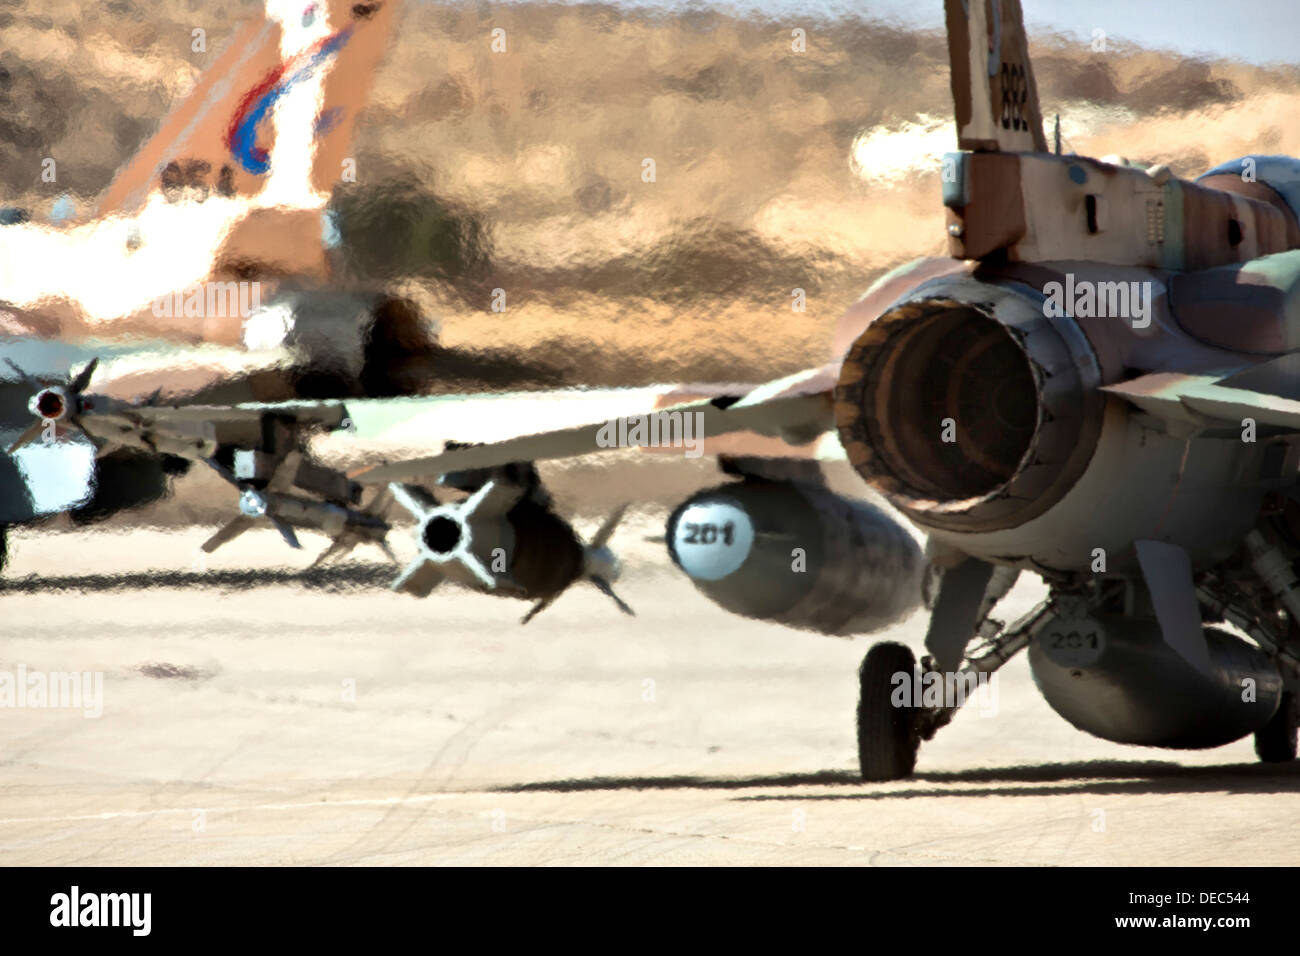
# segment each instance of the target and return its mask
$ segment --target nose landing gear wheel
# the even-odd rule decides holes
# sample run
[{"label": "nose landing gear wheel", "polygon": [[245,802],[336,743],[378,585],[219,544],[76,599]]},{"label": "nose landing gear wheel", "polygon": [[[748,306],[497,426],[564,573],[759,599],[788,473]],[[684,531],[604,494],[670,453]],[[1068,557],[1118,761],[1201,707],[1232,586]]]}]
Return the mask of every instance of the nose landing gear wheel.
[{"label": "nose landing gear wheel", "polygon": [[1278,710],[1269,723],[1255,733],[1255,751],[1262,762],[1279,763],[1293,761],[1297,755],[1297,725],[1300,720],[1300,712],[1295,695],[1289,691],[1283,693]]},{"label": "nose landing gear wheel", "polygon": [[[917,701],[911,700],[911,683],[916,659],[910,648],[894,642],[882,642],[871,647],[860,668],[860,696],[857,713],[857,732],[861,776],[864,780],[877,781],[901,779],[911,775],[914,769],[921,738],[917,730]],[[908,682],[908,706],[896,707],[891,700],[896,684],[894,675],[905,672]]]}]

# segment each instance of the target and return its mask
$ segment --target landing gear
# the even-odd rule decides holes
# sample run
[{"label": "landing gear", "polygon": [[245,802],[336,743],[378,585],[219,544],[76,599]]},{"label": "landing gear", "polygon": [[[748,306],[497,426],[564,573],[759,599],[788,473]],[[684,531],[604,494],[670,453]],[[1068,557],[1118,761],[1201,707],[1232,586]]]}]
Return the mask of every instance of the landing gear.
[{"label": "landing gear", "polygon": [[1297,706],[1297,698],[1292,691],[1284,691],[1278,711],[1265,726],[1255,733],[1255,749],[1260,761],[1271,763],[1281,763],[1293,761],[1297,756],[1297,727],[1300,722],[1300,710]]},{"label": "landing gear", "polygon": [[[894,676],[903,672],[912,683],[916,662],[913,652],[901,643],[883,642],[870,648],[859,670],[860,694],[857,712],[857,728],[860,770],[863,780],[876,781],[903,779],[913,772],[920,744],[952,720],[965,698],[945,701],[938,706],[926,706],[914,699],[915,683],[905,689],[904,706],[894,706],[894,693],[899,685]],[[983,675],[992,674],[1029,645],[1033,637],[1050,618],[1053,606],[1049,600],[1038,605],[1008,629],[984,641],[965,659],[959,671],[943,678],[979,679]],[[928,655],[922,660],[923,679],[937,670],[934,659]]]},{"label": "landing gear", "polygon": [[908,706],[894,706],[892,698],[896,685],[895,674],[904,673],[911,682],[916,662],[911,649],[899,643],[883,642],[871,647],[860,668],[860,697],[857,712],[857,733],[861,775],[864,780],[876,781],[900,779],[909,776],[913,772],[921,739],[917,727],[917,709],[912,706],[909,693]]}]

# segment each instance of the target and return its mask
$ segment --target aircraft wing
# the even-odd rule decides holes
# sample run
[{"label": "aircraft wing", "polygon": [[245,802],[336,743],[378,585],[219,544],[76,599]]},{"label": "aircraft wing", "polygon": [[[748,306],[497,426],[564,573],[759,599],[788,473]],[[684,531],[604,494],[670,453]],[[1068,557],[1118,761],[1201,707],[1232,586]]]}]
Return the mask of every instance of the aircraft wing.
[{"label": "aircraft wing", "polygon": [[[501,440],[475,442],[475,429],[482,426],[482,418],[465,426],[462,441],[449,442],[441,453],[391,463],[381,462],[361,468],[352,476],[362,483],[383,483],[525,461],[561,459],[618,448],[656,446],[670,451],[685,438],[693,448],[724,435],[738,436],[746,449],[769,439],[759,457],[810,457],[795,446],[806,446],[834,428],[830,404],[835,370],[826,367],[807,370],[760,386],[705,386],[643,391],[611,404],[611,415],[580,425],[508,436]],[[404,434],[408,448],[412,438],[428,433],[431,411],[441,408],[456,420],[455,409],[446,409],[447,396],[222,404],[160,404],[156,400],[124,401],[108,395],[83,393],[84,381],[35,389],[30,405],[41,412],[18,443],[23,444],[40,439],[51,423],[81,430],[105,452],[122,446],[203,461],[221,446],[261,448],[269,422],[289,431],[347,429],[361,439],[383,440],[393,432]],[[640,439],[634,425],[662,415],[657,440]],[[644,412],[627,412],[644,401]],[[494,420],[492,433],[503,433]]]},{"label": "aircraft wing", "polygon": [[[792,445],[806,445],[833,428],[831,393],[833,379],[827,369],[813,369],[751,389],[740,395],[721,395],[646,409],[644,415],[628,415],[557,430],[524,435],[484,444],[451,445],[439,454],[395,462],[367,466],[350,473],[351,479],[368,484],[409,481],[445,473],[497,467],[515,462],[562,459],[623,447],[637,447],[641,444],[631,439],[637,419],[658,415],[691,417],[692,437],[707,439],[743,431],[780,439]],[[353,407],[364,405],[364,400],[351,402]]]},{"label": "aircraft wing", "polygon": [[256,445],[267,418],[293,430],[317,428],[337,429],[346,418],[346,410],[341,400],[279,403],[253,403],[231,406],[188,406],[112,405],[100,411],[93,405],[80,413],[76,422],[86,434],[109,448],[120,445],[165,453],[196,460],[206,459],[221,445]]},{"label": "aircraft wing", "polygon": [[128,402],[97,394],[85,394],[72,382],[62,386],[46,387],[35,393],[29,405],[36,414],[30,426],[9,448],[10,453],[27,444],[50,439],[69,428],[82,433],[98,447],[100,456],[122,447],[198,460],[209,459],[219,446],[259,447],[269,422],[289,431],[340,428],[348,417],[343,401],[304,401],[231,405],[162,405],[145,402]]},{"label": "aircraft wing", "polygon": [[164,430],[170,428],[183,428],[199,424],[219,427],[260,421],[267,415],[288,420],[300,425],[317,425],[325,427],[338,427],[347,415],[344,400],[302,401],[275,403],[246,403],[229,406],[214,405],[134,406],[115,410],[110,409],[94,417],[100,422],[133,426],[149,430]]},{"label": "aircraft wing", "polygon": [[[468,439],[487,430],[501,435],[499,415],[475,420],[472,410],[461,425],[460,406],[445,396],[266,403],[165,405],[153,401],[129,402],[83,391],[95,368],[94,361],[64,385],[45,385],[25,375],[35,391],[29,406],[37,417],[9,451],[72,430],[86,434],[102,456],[122,447],[206,462],[239,491],[239,513],[202,546],[209,553],[264,518],[294,547],[301,547],[294,528],[321,530],[333,539],[320,561],[367,541],[386,549],[387,511],[394,498],[419,516],[428,513],[416,490],[401,484],[414,479],[490,471],[519,463],[573,457],[616,448],[677,445],[685,453],[729,454],[733,448],[703,445],[720,435],[734,435],[746,444],[769,442],[759,459],[809,457],[794,446],[809,445],[832,429],[832,367],[813,369],[757,387],[705,386],[596,397],[601,407],[620,413],[605,420],[475,444],[447,443],[442,453],[391,463],[375,463],[350,474],[313,459],[303,441],[306,432],[344,429],[363,442],[361,455],[367,441],[390,440],[396,434],[435,440],[429,433],[430,412],[444,411]],[[499,486],[515,496],[539,493],[530,480],[508,472],[503,480],[489,476],[478,490],[484,494]],[[365,506],[361,506],[363,484],[389,484]],[[583,561],[605,559],[595,543],[583,553]],[[588,577],[599,587],[608,588],[608,579],[600,573]],[[545,417],[553,424],[563,418],[557,408]],[[465,516],[483,517],[466,504]],[[518,410],[521,423],[531,416]]]}]

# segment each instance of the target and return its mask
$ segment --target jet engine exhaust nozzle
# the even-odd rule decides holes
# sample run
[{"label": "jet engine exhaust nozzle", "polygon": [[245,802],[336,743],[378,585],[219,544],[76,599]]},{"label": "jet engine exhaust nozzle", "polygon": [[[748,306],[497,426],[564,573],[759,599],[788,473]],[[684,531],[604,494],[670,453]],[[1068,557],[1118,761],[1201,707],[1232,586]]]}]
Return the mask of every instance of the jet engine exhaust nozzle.
[{"label": "jet engine exhaust nozzle", "polygon": [[855,341],[844,360],[835,393],[835,411],[840,438],[858,474],[920,525],[950,530],[986,531],[1018,525],[1056,503],[1084,470],[1100,431],[1103,400],[1097,391],[1099,368],[1088,342],[1072,320],[1050,318],[1030,294],[969,279],[945,280],[925,285],[878,317]]}]

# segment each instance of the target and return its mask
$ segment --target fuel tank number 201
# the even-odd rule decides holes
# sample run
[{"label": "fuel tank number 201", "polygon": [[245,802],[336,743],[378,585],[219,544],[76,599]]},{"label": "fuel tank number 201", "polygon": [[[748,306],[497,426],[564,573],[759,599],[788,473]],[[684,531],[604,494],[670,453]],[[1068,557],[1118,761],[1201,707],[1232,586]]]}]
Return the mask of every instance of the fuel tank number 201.
[{"label": "fuel tank number 201", "polygon": [[685,535],[680,539],[682,544],[698,544],[709,545],[716,544],[720,538],[724,546],[732,546],[735,541],[735,532],[734,523],[729,521],[720,526],[714,523],[684,523]]},{"label": "fuel tank number 201", "polygon": [[1105,652],[1107,639],[1104,628],[1093,617],[1063,617],[1052,622],[1044,631],[1039,639],[1049,658],[1059,665],[1073,667],[1089,665],[1100,659]]},{"label": "fuel tank number 201", "polygon": [[1096,631],[1090,632],[1071,631],[1067,633],[1057,632],[1048,635],[1051,646],[1057,649],[1095,649],[1100,645]]}]

